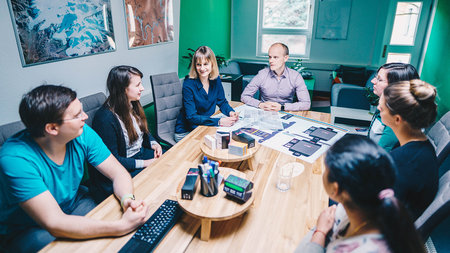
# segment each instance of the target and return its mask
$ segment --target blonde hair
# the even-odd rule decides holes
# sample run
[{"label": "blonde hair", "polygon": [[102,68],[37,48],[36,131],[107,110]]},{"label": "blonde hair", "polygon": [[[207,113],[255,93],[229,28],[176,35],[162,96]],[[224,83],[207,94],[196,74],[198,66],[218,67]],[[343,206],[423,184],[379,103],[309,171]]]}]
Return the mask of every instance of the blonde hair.
[{"label": "blonde hair", "polygon": [[386,106],[392,115],[398,114],[413,128],[418,129],[425,128],[432,124],[436,118],[437,114],[437,106],[435,102],[436,94],[436,88],[433,86],[419,79],[413,79],[413,80],[394,83],[386,87],[383,93],[385,100]]},{"label": "blonde hair", "polygon": [[192,60],[189,75],[190,78],[194,79],[198,78],[198,74],[196,68],[196,64],[200,61],[205,60],[211,63],[211,72],[209,75],[209,79],[212,80],[216,79],[219,75],[219,71],[217,61],[214,53],[209,47],[205,46],[200,46],[195,52],[193,57]]}]

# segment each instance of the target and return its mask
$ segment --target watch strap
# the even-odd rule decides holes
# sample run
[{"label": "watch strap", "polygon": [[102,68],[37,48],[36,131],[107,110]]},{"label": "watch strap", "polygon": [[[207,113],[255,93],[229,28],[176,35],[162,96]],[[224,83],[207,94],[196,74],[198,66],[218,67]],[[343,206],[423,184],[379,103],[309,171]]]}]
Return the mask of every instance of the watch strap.
[{"label": "watch strap", "polygon": [[124,204],[123,206],[125,200],[130,199],[135,200],[135,198],[134,194],[124,194],[126,195],[122,196],[121,201],[120,203],[122,208],[124,208]]}]

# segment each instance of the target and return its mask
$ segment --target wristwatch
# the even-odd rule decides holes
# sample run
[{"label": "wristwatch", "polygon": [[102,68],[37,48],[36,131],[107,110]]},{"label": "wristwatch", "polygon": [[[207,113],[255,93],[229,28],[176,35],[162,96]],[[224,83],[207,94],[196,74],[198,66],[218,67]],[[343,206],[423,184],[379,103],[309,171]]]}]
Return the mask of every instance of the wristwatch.
[{"label": "wristwatch", "polygon": [[281,104],[281,111],[285,111],[285,105],[283,104]]},{"label": "wristwatch", "polygon": [[134,194],[128,194],[124,195],[121,199],[121,202],[120,203],[122,208],[124,208],[124,203],[126,199],[130,199],[135,200],[135,198]]}]

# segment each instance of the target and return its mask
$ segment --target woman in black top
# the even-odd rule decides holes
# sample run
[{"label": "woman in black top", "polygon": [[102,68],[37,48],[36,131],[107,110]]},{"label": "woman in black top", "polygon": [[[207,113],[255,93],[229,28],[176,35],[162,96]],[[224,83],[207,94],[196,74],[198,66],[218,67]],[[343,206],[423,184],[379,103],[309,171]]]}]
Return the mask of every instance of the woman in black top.
[{"label": "woman in black top", "polygon": [[433,123],[437,114],[437,107],[435,103],[436,91],[435,87],[421,80],[415,79],[415,80],[399,82],[390,85],[385,88],[378,107],[381,117],[383,123],[392,128],[400,143],[400,147],[394,149],[390,152],[397,166],[397,179],[394,187],[398,198],[403,201],[411,213],[414,219],[418,218],[433,200],[438,188],[438,164],[434,148],[422,131],[422,129],[427,127]]},{"label": "woman in black top", "polygon": [[[133,177],[151,164],[154,160],[162,155],[162,149],[149,132],[147,121],[143,108],[139,102],[141,94],[144,89],[142,85],[142,72],[135,68],[130,66],[116,66],[110,70],[107,81],[107,87],[109,92],[109,96],[104,104],[96,113],[93,120],[93,128],[99,135],[115,157],[129,172]],[[112,193],[112,186],[110,181],[96,170],[91,170],[91,179],[97,200],[101,200],[105,197]]]}]

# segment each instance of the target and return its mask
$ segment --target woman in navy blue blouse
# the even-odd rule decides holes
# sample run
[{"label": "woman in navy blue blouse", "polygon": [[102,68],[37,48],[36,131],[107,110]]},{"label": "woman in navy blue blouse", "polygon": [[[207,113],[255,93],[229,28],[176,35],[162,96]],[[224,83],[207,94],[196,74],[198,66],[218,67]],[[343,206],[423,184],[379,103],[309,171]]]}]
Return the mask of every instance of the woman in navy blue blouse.
[{"label": "woman in navy blue blouse", "polygon": [[[175,141],[179,141],[183,138],[199,125],[216,126],[232,126],[238,119],[238,115],[229,104],[225,97],[223,87],[220,78],[216,58],[212,50],[206,46],[201,46],[196,51],[193,57],[189,77],[184,81],[182,90],[183,96],[183,107],[178,117],[175,129]],[[216,104],[223,114],[228,116],[221,118],[211,118],[215,111]]]}]

